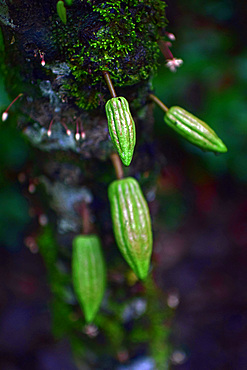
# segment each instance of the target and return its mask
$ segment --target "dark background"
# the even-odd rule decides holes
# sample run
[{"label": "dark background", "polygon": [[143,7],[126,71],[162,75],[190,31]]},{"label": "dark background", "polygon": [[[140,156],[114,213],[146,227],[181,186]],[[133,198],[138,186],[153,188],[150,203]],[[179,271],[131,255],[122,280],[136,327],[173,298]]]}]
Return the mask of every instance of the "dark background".
[{"label": "dark background", "polygon": [[[178,137],[164,125],[163,113],[155,108],[155,144],[160,151],[162,166],[157,183],[157,191],[155,199],[150,198],[150,206],[154,221],[155,240],[154,257],[156,265],[154,274],[158,285],[168,297],[175,297],[179,302],[172,324],[171,340],[174,348],[171,365],[174,369],[211,370],[243,370],[247,368],[247,205],[246,187],[247,177],[247,92],[246,9],[243,2],[230,0],[210,1],[167,1],[168,31],[174,33],[176,37],[172,50],[175,57],[183,59],[184,63],[176,73],[171,73],[166,67],[162,58],[159,72],[154,81],[155,94],[169,106],[178,105],[192,112],[210,124],[228,147],[228,153],[219,156],[209,153],[204,153]],[[26,197],[32,190],[22,177],[32,160],[32,148],[7,121],[1,125],[0,146],[0,177],[1,181],[0,202],[1,283],[0,294],[0,368],[4,370],[27,369],[76,369],[67,339],[57,341],[52,337],[49,303],[51,297],[44,264],[34,244],[27,237],[33,234],[32,206]],[[138,356],[139,363],[135,358],[120,369],[153,369],[151,362],[144,357]],[[8,97],[1,85],[1,111],[8,105]],[[99,369],[118,368],[116,364],[112,364],[95,367]],[[91,368],[82,361],[76,366],[81,369]]]}]

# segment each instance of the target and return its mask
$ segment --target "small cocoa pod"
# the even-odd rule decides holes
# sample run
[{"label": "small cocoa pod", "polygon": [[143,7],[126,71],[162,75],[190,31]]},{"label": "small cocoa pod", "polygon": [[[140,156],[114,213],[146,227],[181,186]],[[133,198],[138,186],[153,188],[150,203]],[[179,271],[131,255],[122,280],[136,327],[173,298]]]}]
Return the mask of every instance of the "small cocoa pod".
[{"label": "small cocoa pod", "polygon": [[109,187],[108,192],[111,208],[111,213],[115,238],[118,246],[123,256],[138,278],[143,279],[147,276],[149,268],[152,251],[152,236],[151,221],[148,206],[138,183],[134,178],[129,177],[112,182]]},{"label": "small cocoa pod", "polygon": [[109,132],[112,140],[124,165],[129,166],[131,162],[133,155],[135,145],[136,141],[136,135],[135,124],[130,112],[129,107],[127,100],[123,97],[116,97],[108,100],[105,107],[108,123]]},{"label": "small cocoa pod", "polygon": [[64,2],[61,0],[59,0],[57,3],[57,13],[59,17],[65,25],[67,22],[67,20],[66,9],[64,5]]},{"label": "small cocoa pod", "polygon": [[99,238],[95,235],[78,235],[73,240],[72,267],[72,276],[74,289],[80,305],[84,313],[86,322],[92,322],[99,308],[105,291],[106,273],[104,261]]},{"label": "small cocoa pod", "polygon": [[168,126],[172,128],[193,144],[205,150],[216,152],[227,152],[227,148],[222,141],[212,129],[204,122],[182,108],[176,106],[172,106],[166,113],[164,119]]}]

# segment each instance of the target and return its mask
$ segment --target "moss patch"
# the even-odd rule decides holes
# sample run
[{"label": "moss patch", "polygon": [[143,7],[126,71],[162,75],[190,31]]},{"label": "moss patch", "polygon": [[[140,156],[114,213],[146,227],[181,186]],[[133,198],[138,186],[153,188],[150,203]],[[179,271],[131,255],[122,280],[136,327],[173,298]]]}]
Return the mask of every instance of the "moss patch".
[{"label": "moss patch", "polygon": [[101,96],[108,93],[102,75],[103,70],[108,70],[115,86],[130,86],[149,79],[156,70],[159,53],[157,42],[161,37],[166,24],[165,9],[165,2],[160,0],[128,1],[113,0],[103,1],[76,1],[72,6],[67,8],[67,24],[65,25],[60,21],[56,21],[55,33],[65,59],[71,70],[70,78],[64,87],[68,97],[74,97],[77,105],[82,109],[89,110],[97,107]]}]

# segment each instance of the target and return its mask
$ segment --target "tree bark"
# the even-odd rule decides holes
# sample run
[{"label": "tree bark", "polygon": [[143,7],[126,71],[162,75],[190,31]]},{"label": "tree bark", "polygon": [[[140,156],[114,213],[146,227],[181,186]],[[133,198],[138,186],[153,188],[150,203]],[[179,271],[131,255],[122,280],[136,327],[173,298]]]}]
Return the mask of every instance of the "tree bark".
[{"label": "tree bark", "polygon": [[[164,10],[165,6],[164,1],[88,1],[74,0],[71,6],[64,3],[67,21],[65,25],[57,11],[57,0],[24,0],[20,1],[0,0],[0,21],[4,39],[5,54],[5,85],[10,97],[15,98],[18,94],[24,93],[15,104],[17,111],[17,126],[28,138],[34,148],[35,158],[35,165],[31,172],[31,178],[35,178],[47,195],[42,205],[49,221],[55,231],[54,248],[58,245],[68,251],[65,266],[69,263],[72,240],[75,235],[82,233],[83,226],[91,224],[91,231],[100,234],[105,248],[109,265],[112,261],[111,254],[116,247],[113,238],[107,194],[107,187],[115,178],[111,157],[115,150],[109,137],[104,107],[105,102],[111,97],[102,73],[105,69],[110,74],[117,94],[128,99],[137,130],[137,143],[133,161],[130,167],[123,170],[125,175],[137,177],[146,192],[153,186],[157,173],[157,156],[152,135],[153,122],[152,103],[149,99],[149,95],[152,91],[152,77],[157,68],[159,55],[157,41],[163,37],[166,22]],[[59,261],[64,260],[57,249]],[[41,248],[43,255],[47,253],[46,248]],[[48,262],[51,277],[53,268]],[[51,284],[57,283],[50,277]],[[86,203],[88,212],[84,213]]]}]

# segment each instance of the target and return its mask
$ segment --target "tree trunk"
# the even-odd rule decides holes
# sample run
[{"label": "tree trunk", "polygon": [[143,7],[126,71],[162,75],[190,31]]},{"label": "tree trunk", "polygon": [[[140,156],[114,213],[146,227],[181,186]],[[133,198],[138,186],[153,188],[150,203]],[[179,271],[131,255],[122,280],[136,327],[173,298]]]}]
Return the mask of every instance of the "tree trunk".
[{"label": "tree trunk", "polygon": [[[137,130],[137,143],[132,164],[124,169],[124,175],[137,177],[146,195],[153,186],[159,166],[152,136],[153,119],[151,102],[148,95],[152,92],[152,77],[158,66],[159,49],[157,42],[163,37],[166,23],[164,0],[127,1],[83,1],[79,0],[59,2],[55,0],[25,0],[21,1],[0,0],[0,18],[4,40],[4,73],[7,92],[14,99],[18,94],[23,93],[15,104],[17,108],[17,126],[28,138],[34,148],[35,158],[30,178],[40,189],[39,207],[48,218],[48,223],[42,221],[37,242],[45,260],[54,297],[53,311],[54,317],[54,330],[57,335],[69,335],[76,342],[72,329],[79,332],[85,324],[71,292],[70,272],[71,247],[74,236],[83,232],[97,233],[101,236],[109,272],[109,299],[104,305],[105,312],[99,316],[97,324],[103,331],[117,354],[123,346],[131,346],[131,340],[124,339],[123,323],[118,317],[119,307],[115,308],[114,297],[127,268],[120,260],[113,237],[107,193],[107,187],[115,177],[110,155],[116,152],[109,137],[104,105],[111,96],[102,72],[107,71],[110,75],[117,94],[128,99]],[[155,288],[150,283],[147,292],[152,302]],[[87,342],[77,333],[80,343]],[[161,335],[156,331],[151,328],[152,335]],[[118,338],[111,337],[115,329]],[[162,325],[163,315],[157,321]],[[153,307],[152,315],[158,312]],[[116,284],[116,274],[120,283]]]}]

